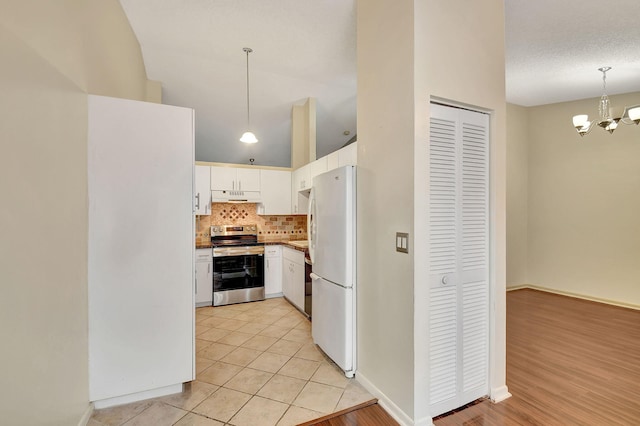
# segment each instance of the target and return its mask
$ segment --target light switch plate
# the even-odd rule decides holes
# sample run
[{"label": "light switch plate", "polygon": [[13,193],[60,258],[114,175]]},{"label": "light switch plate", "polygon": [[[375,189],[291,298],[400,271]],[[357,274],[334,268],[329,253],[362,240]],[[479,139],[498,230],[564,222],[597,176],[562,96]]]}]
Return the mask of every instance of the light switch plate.
[{"label": "light switch plate", "polygon": [[396,250],[397,252],[408,253],[409,239],[409,235],[410,234],[406,233],[397,232],[396,235]]}]

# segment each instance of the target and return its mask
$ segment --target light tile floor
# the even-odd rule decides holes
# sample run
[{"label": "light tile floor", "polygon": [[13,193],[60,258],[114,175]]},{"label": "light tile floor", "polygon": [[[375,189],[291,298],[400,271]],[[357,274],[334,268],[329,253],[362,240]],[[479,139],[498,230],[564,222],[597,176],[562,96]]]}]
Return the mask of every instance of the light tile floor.
[{"label": "light tile floor", "polygon": [[353,379],[347,379],[339,368],[314,345],[311,336],[311,323],[282,297],[258,302],[216,307],[197,308],[196,313],[196,380],[187,385],[183,393],[94,411],[88,426],[118,425],[235,426],[278,426],[295,425],[369,400],[374,398]]}]

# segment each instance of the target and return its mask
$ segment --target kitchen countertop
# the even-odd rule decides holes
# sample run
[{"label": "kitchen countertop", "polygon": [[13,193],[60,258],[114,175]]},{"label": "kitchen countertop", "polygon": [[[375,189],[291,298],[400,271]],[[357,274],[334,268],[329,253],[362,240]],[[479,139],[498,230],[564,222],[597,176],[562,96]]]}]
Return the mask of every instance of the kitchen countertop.
[{"label": "kitchen countertop", "polygon": [[[258,242],[267,245],[283,245],[296,250],[304,252],[308,252],[308,248],[299,246],[298,245],[290,244],[293,241],[307,241],[305,240],[271,240],[267,241],[259,239]],[[211,242],[207,242],[203,243],[196,243],[196,249],[207,249],[212,248]]]}]

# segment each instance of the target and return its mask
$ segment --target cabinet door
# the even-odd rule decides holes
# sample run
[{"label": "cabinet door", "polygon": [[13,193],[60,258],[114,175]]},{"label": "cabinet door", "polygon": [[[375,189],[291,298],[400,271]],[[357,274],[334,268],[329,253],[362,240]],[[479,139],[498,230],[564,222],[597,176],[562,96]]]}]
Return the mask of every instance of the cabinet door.
[{"label": "cabinet door", "polygon": [[278,245],[267,245],[265,248],[265,294],[268,295],[283,293],[283,274],[282,251],[282,246]]},{"label": "cabinet door", "polygon": [[291,191],[292,203],[292,214],[306,214],[308,209],[308,190],[311,186],[311,183],[309,169],[309,165],[306,165],[293,172],[292,177],[292,187]]},{"label": "cabinet door", "polygon": [[293,271],[292,267],[293,263],[288,260],[283,258],[282,263],[282,290],[283,294],[287,299],[292,300],[292,275]]},{"label": "cabinet door", "polygon": [[194,210],[196,215],[211,215],[211,185],[210,166],[195,166],[195,208]]},{"label": "cabinet door", "polygon": [[327,171],[327,165],[328,161],[326,156],[321,158],[310,163],[309,168],[309,187],[311,187],[314,177]]},{"label": "cabinet door", "polygon": [[357,142],[354,142],[338,151],[339,155],[339,165],[340,167],[348,165],[357,165]]},{"label": "cabinet door", "polygon": [[195,295],[195,302],[197,307],[206,306],[211,306],[212,302],[213,279],[212,262],[195,262],[195,278],[196,282]]},{"label": "cabinet door", "polygon": [[238,190],[237,186],[236,177],[236,169],[231,167],[225,167],[211,166],[211,190]]},{"label": "cabinet door", "polygon": [[294,191],[299,191],[309,189],[311,188],[310,171],[310,167],[307,163],[307,165],[301,167],[293,172],[293,180],[294,184],[293,187]]},{"label": "cabinet door", "polygon": [[335,151],[327,155],[327,171],[329,171],[339,167],[339,151]]},{"label": "cabinet door", "polygon": [[293,303],[302,311],[304,311],[305,293],[305,268],[304,264],[294,263],[292,261],[292,296],[291,298]]},{"label": "cabinet door", "polygon": [[236,171],[237,175],[236,180],[237,178],[236,185],[237,185],[236,190],[245,191],[260,191],[260,169],[255,169],[237,168]]},{"label": "cabinet door", "polygon": [[261,192],[261,202],[258,206],[258,214],[263,215],[289,215],[292,213],[291,190],[291,172],[287,171],[271,170],[260,170]]},{"label": "cabinet door", "polygon": [[281,254],[277,256],[265,256],[265,295],[275,295],[283,292],[283,280],[282,259]]}]

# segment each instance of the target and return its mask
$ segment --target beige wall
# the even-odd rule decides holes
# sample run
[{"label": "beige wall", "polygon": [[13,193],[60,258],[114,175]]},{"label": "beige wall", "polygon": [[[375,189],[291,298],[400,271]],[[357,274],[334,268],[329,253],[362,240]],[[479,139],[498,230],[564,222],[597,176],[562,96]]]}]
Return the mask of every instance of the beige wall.
[{"label": "beige wall", "polygon": [[395,252],[395,231],[413,233],[413,155],[414,145],[413,0],[393,1],[357,1],[358,127],[357,223],[358,227],[358,377],[368,379],[404,412],[411,416],[413,412],[413,284],[413,256]]},{"label": "beige wall", "polygon": [[[0,117],[0,191],[2,198],[0,209],[0,280],[2,291],[0,302],[0,334],[3,338],[3,348],[0,352],[0,411],[3,425],[76,425],[88,408],[87,267],[87,92],[93,88],[101,94],[143,99],[147,85],[139,49],[117,0],[63,1],[51,2],[16,0],[0,2]],[[102,51],[111,58],[100,65],[105,68],[97,75],[95,60]]]},{"label": "beige wall", "polygon": [[[571,117],[578,113],[587,113],[592,117],[597,114],[597,98],[579,101],[529,108],[528,263],[528,283],[564,292],[640,306],[640,223],[638,214],[640,205],[640,127],[620,125],[612,136],[598,127],[581,139],[571,124]],[[639,103],[640,93],[611,96],[612,105],[620,107]]]},{"label": "beige wall", "polygon": [[506,256],[507,264],[506,287],[528,284],[527,270],[528,254],[528,135],[529,128],[528,123],[528,109],[517,105],[507,104],[507,111],[507,203],[507,216],[506,220],[507,228],[507,252]]},{"label": "beige wall", "polygon": [[[479,107],[492,112],[491,128],[492,188],[492,243],[495,262],[492,268],[494,314],[492,318],[492,394],[505,393],[505,300],[505,209],[506,109],[504,87],[504,8],[501,0],[478,3],[459,0],[444,2],[438,0],[389,2],[378,0],[358,2],[358,275],[359,378],[364,378],[391,402],[407,421],[429,425],[426,324],[427,315],[426,222],[428,179],[428,131],[429,101],[432,96]],[[410,233],[410,255],[395,252],[395,231]]]},{"label": "beige wall", "polygon": [[309,98],[301,105],[295,105],[292,107],[291,152],[291,168],[296,169],[316,160],[316,98]]}]

